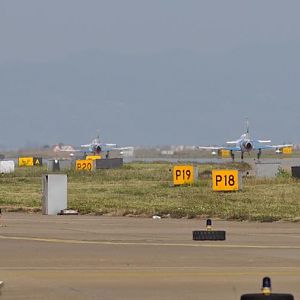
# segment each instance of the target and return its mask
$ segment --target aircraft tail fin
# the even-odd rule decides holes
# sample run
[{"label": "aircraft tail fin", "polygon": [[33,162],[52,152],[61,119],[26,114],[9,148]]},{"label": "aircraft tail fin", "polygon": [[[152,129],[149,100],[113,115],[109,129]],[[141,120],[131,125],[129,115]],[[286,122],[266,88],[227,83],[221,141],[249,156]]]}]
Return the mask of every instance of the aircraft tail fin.
[{"label": "aircraft tail fin", "polygon": [[250,126],[248,116],[246,119],[246,131],[245,138],[250,139]]}]

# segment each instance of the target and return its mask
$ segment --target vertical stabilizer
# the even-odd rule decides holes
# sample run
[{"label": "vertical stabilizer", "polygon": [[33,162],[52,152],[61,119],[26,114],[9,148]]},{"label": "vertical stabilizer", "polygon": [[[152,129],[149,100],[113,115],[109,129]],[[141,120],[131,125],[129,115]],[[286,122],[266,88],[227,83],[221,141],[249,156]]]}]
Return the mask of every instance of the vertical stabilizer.
[{"label": "vertical stabilizer", "polygon": [[250,139],[249,128],[249,120],[250,119],[246,118],[246,138],[249,139]]}]

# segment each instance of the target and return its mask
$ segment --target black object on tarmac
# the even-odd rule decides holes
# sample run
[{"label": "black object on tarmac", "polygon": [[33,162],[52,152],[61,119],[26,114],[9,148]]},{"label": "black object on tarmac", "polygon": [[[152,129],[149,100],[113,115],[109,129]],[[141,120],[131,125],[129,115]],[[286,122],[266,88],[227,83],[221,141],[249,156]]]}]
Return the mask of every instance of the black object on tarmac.
[{"label": "black object on tarmac", "polygon": [[297,178],[299,179],[300,177],[300,166],[293,166],[291,167],[292,177]]},{"label": "black object on tarmac", "polygon": [[206,224],[206,230],[194,231],[193,232],[193,240],[199,240],[203,241],[207,240],[212,241],[221,240],[225,240],[226,238],[226,232],[224,231],[218,231],[212,230],[212,221],[211,219],[207,219]]},{"label": "black object on tarmac", "polygon": [[61,210],[58,214],[59,215],[77,215],[79,214],[77,210],[67,209],[63,209],[65,210]]},{"label": "black object on tarmac", "polygon": [[294,300],[294,299],[293,295],[290,294],[274,293],[271,292],[271,280],[269,277],[265,277],[263,278],[262,289],[262,293],[258,294],[246,294],[241,296],[241,300]]}]

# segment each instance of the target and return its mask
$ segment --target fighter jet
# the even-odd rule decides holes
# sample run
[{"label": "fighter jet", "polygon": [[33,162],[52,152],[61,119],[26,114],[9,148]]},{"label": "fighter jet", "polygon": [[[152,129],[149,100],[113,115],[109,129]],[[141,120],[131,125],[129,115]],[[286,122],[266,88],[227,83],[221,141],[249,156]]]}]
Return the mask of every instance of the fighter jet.
[{"label": "fighter jet", "polygon": [[80,147],[86,149],[84,150],[80,150],[78,151],[86,152],[90,152],[96,154],[94,155],[98,155],[102,152],[106,152],[114,150],[119,150],[116,144],[112,144],[102,143],[101,144],[99,135],[94,139],[93,139],[91,143],[87,144],[80,145]]},{"label": "fighter jet", "polygon": [[267,145],[272,142],[270,141],[272,140],[267,140],[253,139],[250,137],[249,130],[249,123],[247,119],[246,124],[246,133],[242,134],[240,138],[236,140],[231,141],[227,141],[228,146],[199,146],[196,148],[201,149],[212,150],[212,153],[216,153],[216,151],[221,150],[229,150],[230,152],[231,157],[234,161],[234,152],[236,151],[240,151],[241,153],[241,158],[243,161],[244,157],[244,153],[249,153],[252,151],[257,151],[257,159],[260,159],[262,152],[262,150],[269,149],[276,149],[276,151],[285,147],[292,147],[293,145],[294,144],[271,145]]},{"label": "fighter jet", "polygon": [[93,139],[91,143],[87,144],[83,144],[79,146],[82,149],[66,150],[61,150],[59,151],[68,152],[75,152],[92,153],[95,155],[99,155],[102,153],[106,153],[106,158],[110,157],[109,156],[109,152],[115,150],[119,150],[122,155],[122,151],[126,150],[133,149],[133,147],[118,147],[117,144],[107,143],[102,143],[100,140],[99,134],[95,139]]}]

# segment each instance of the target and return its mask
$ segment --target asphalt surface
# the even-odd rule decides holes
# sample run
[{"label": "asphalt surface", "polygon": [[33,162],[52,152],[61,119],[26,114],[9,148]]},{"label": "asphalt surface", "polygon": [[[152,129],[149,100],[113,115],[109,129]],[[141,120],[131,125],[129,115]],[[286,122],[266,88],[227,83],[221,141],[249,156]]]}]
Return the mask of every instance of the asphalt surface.
[{"label": "asphalt surface", "polygon": [[226,241],[210,242],[192,241],[192,231],[205,229],[205,220],[131,218],[127,217],[61,216],[44,216],[37,214],[6,213],[1,216],[0,239],[0,281],[5,281],[0,299],[161,299],[218,299],[227,300],[240,299],[241,294],[260,291],[262,277],[270,276],[273,283],[273,292],[285,292],[292,293],[296,299],[300,299],[300,224],[280,222],[271,223],[227,222],[214,221],[214,229],[226,230],[227,237]]}]

